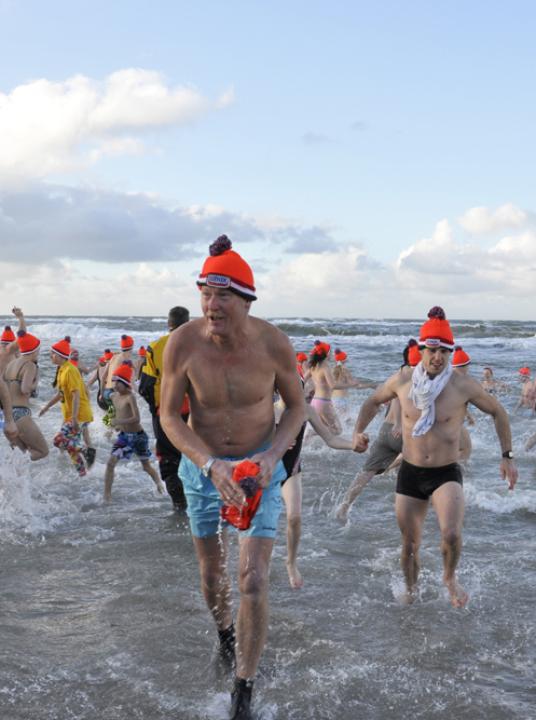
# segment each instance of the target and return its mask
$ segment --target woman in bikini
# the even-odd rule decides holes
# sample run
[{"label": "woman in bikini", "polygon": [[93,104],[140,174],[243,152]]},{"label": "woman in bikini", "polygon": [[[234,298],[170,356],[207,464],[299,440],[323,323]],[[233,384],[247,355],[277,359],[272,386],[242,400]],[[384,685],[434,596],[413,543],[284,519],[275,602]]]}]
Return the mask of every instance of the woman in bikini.
[{"label": "woman in bikini", "polygon": [[36,389],[38,381],[38,370],[37,361],[39,353],[40,340],[21,329],[18,333],[17,341],[20,355],[9,362],[4,374],[4,378],[8,386],[13,408],[13,417],[19,433],[13,445],[28,453],[32,461],[40,460],[48,455],[49,449],[46,441],[39,428],[33,419],[28,400]]},{"label": "woman in bikini", "polygon": [[331,353],[331,346],[326,343],[316,340],[309,357],[309,368],[310,376],[314,384],[314,393],[311,404],[317,413],[333,434],[338,435],[342,433],[342,427],[332,401],[333,391],[355,387],[363,387],[361,381],[353,379],[349,381],[335,380],[329,361]]}]

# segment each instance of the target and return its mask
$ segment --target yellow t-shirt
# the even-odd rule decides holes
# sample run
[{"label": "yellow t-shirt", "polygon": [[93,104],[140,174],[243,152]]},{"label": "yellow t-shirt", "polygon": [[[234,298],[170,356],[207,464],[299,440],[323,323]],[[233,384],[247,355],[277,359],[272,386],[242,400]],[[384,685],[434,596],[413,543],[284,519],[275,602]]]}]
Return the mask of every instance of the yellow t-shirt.
[{"label": "yellow t-shirt", "polygon": [[169,338],[168,334],[149,344],[147,350],[146,363],[142,370],[146,374],[156,379],[154,390],[154,398],[156,407],[160,406],[160,396],[163,361],[163,355],[165,347]]},{"label": "yellow t-shirt", "polygon": [[72,419],[73,403],[72,392],[78,389],[80,397],[80,403],[77,421],[81,423],[86,422],[92,422],[93,416],[87,393],[86,388],[79,370],[69,362],[65,362],[59,369],[57,381],[57,386],[61,396],[61,404],[64,420],[67,421]]}]

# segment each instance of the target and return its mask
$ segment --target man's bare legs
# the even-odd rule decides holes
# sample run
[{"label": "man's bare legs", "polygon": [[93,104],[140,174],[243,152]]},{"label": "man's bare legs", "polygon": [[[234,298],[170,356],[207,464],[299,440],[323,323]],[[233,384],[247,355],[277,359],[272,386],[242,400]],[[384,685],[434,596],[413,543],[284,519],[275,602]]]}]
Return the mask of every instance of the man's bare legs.
[{"label": "man's bare legs", "polygon": [[287,560],[286,562],[290,585],[294,589],[300,589],[303,585],[303,579],[297,567],[297,555],[301,534],[301,516],[302,494],[301,471],[286,480],[282,486],[281,493],[286,507],[287,527]]},{"label": "man's bare legs", "polygon": [[410,603],[414,600],[420,566],[419,561],[419,549],[421,541],[422,529],[428,508],[428,501],[415,498],[397,493],[395,501],[395,508],[397,520],[402,535],[401,566],[404,576],[407,590],[402,599],[404,603]]},{"label": "man's bare legs", "polygon": [[255,537],[243,537],[240,542],[239,567],[239,579],[240,601],[236,624],[237,678],[250,679],[254,678],[262,651],[266,640],[268,620],[268,592],[270,563],[274,540],[269,538]]},{"label": "man's bare legs", "polygon": [[213,616],[218,630],[222,631],[228,629],[232,624],[232,612],[231,589],[227,566],[228,539],[226,530],[222,530],[221,534],[204,538],[192,537],[198,560],[201,582],[201,588],[208,607]]},{"label": "man's bare legs", "polygon": [[457,583],[455,572],[460,557],[462,545],[462,532],[464,513],[464,495],[462,486],[456,482],[449,482],[440,486],[432,495],[432,502],[437,515],[441,533],[441,549],[444,566],[444,582],[449,592],[452,605],[456,607],[464,607],[468,600],[468,596],[464,589]]},{"label": "man's bare legs", "polygon": [[336,517],[342,524],[346,524],[348,517],[348,513],[352,504],[361,493],[374,475],[376,475],[376,471],[363,471],[357,475],[348,489],[341,504],[338,507],[336,511]]}]

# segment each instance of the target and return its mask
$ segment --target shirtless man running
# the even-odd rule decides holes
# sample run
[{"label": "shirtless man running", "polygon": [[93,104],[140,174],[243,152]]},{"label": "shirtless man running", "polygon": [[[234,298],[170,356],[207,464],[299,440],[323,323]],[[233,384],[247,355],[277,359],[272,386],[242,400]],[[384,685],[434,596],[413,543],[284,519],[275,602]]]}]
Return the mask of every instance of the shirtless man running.
[{"label": "shirtless man running", "polygon": [[[267,634],[269,568],[281,504],[280,483],[286,476],[281,458],[297,436],[305,418],[305,404],[292,347],[287,337],[268,322],[249,316],[251,302],[256,299],[252,269],[232,248],[229,239],[222,235],[212,246],[198,279],[203,317],[184,324],[172,333],[165,349],[161,402],[161,424],[170,441],[182,452],[180,474],[187,500],[187,510],[200,569],[202,590],[219,632],[222,655],[234,656],[234,630],[232,617],[230,583],[227,568],[227,540],[220,516],[222,502],[240,508],[246,500],[243,491],[232,478],[233,468],[239,460],[246,458],[260,465],[260,484],[264,488],[260,505],[249,529],[240,531],[239,556],[239,584],[240,600],[236,628],[236,676],[232,696],[231,719],[246,720],[252,717],[250,707],[253,680]],[[287,408],[277,428],[274,421],[273,397],[274,387],[278,390]],[[190,400],[190,415],[187,426],[180,414],[181,400],[187,392]]]},{"label": "shirtless man running", "polygon": [[458,464],[460,432],[469,402],[493,417],[502,452],[500,471],[503,478],[507,479],[510,489],[514,488],[518,475],[511,449],[511,434],[508,416],[502,405],[471,376],[453,371],[449,356],[454,347],[454,338],[449,324],[442,309],[435,306],[428,314],[429,320],[421,327],[419,344],[422,348],[422,362],[413,370],[398,372],[390,378],[365,401],[358,416],[354,432],[354,446],[358,452],[367,450],[369,440],[364,431],[382,403],[395,398],[399,398],[402,413],[403,458],[397,481],[395,509],[402,536],[401,564],[407,589],[404,599],[410,603],[415,597],[419,568],[419,549],[424,521],[431,498],[439,522],[444,570],[443,579],[454,607],[464,607],[469,596],[456,580],[456,569],[461,552],[464,509],[463,478]]}]

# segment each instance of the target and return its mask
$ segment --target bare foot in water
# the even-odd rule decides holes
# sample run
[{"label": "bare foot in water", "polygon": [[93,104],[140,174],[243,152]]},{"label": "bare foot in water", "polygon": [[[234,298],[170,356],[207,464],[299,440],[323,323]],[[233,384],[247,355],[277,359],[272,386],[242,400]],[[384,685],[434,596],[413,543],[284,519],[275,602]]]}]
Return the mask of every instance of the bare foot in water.
[{"label": "bare foot in water", "polygon": [[348,523],[348,518],[349,506],[344,502],[339,505],[336,511],[336,517],[339,522],[344,525]]},{"label": "bare foot in water", "polygon": [[453,607],[458,608],[463,608],[467,604],[469,597],[467,593],[459,583],[458,583],[455,578],[451,580],[445,580],[445,584],[448,590],[450,596],[450,600]]},{"label": "bare foot in water", "polygon": [[417,596],[416,590],[406,590],[397,596],[397,600],[404,605],[411,605],[415,600]]},{"label": "bare foot in water", "polygon": [[300,573],[297,568],[295,563],[286,562],[290,585],[292,589],[302,589],[304,582]]}]

